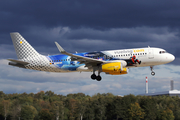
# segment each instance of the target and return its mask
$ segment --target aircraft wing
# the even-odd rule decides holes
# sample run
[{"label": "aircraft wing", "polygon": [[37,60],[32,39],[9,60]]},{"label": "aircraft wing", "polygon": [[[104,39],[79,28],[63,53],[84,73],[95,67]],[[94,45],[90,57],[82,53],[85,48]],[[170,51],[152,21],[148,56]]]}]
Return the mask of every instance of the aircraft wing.
[{"label": "aircraft wing", "polygon": [[6,59],[12,62],[19,63],[17,64],[25,65],[30,64],[30,63],[18,60],[10,59]]},{"label": "aircraft wing", "polygon": [[102,63],[106,63],[106,61],[95,59],[81,56],[72,54],[67,52],[56,42],[55,43],[57,47],[61,53],[72,57],[70,58],[74,61],[79,61],[81,65],[82,64],[86,64],[87,67],[91,66],[95,66]]}]

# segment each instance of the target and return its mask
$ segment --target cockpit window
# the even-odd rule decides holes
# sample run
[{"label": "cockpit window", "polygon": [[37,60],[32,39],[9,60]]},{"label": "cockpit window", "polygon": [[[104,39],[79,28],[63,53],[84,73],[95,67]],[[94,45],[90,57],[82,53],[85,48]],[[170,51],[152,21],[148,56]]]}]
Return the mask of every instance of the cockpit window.
[{"label": "cockpit window", "polygon": [[168,52],[164,51],[160,51],[159,53],[161,54],[166,53]]}]

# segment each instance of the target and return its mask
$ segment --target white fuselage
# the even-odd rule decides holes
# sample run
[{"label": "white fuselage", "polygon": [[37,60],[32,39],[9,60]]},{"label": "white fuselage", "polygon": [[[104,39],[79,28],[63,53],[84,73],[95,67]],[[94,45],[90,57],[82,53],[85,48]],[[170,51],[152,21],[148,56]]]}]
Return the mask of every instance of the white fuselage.
[{"label": "white fuselage", "polygon": [[[137,64],[130,66],[123,66],[129,68],[135,67],[139,67],[152,66],[164,64],[171,62],[176,58],[172,55],[173,54],[167,53],[164,49],[158,48],[137,48],[135,49],[123,49],[119,50],[101,51],[101,52],[105,54],[109,57],[117,59],[118,60],[112,60],[108,62],[121,62],[126,60],[130,60],[130,58],[134,55],[135,55],[137,59],[141,61],[141,64]],[[49,61],[46,56],[42,56],[37,59],[33,59],[35,60],[30,64],[25,67],[28,69],[38,70],[42,71],[55,72],[74,72],[78,71],[83,72],[81,71],[88,72],[93,71],[93,68],[84,67],[87,65],[79,65],[75,70],[71,70],[58,67],[57,65],[60,64],[65,64],[66,60],[63,60],[63,62],[55,62],[60,60],[57,59],[52,65]],[[75,61],[73,62],[77,65],[78,64],[77,61]],[[44,61],[40,63],[35,61]],[[27,61],[25,58],[23,61]],[[71,60],[70,59],[69,64]],[[70,65],[69,67],[71,67]]]},{"label": "white fuselage", "polygon": [[172,55],[173,54],[167,53],[164,49],[158,48],[138,48],[134,49],[130,49],[116,50],[107,51],[103,51],[101,52],[105,53],[114,58],[127,59],[128,59],[134,55],[137,56],[135,57],[141,61],[141,64],[137,64],[134,66],[128,66],[131,67],[139,67],[152,66],[164,64],[171,62],[176,58]]}]

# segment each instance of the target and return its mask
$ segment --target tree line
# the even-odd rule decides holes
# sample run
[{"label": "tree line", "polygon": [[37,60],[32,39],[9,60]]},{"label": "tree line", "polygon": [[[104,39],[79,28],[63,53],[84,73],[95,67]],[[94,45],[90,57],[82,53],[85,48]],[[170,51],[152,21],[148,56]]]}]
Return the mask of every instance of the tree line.
[{"label": "tree line", "polygon": [[174,97],[166,96],[158,96],[154,97],[146,96],[136,96],[131,94],[123,97],[114,95],[110,93],[106,93],[102,94],[98,93],[92,96],[86,95],[84,93],[80,93],[64,95],[55,94],[54,92],[50,91],[41,91],[35,94],[30,92],[29,94],[25,93],[20,94],[16,93],[12,94],[6,94],[0,91],[0,120],[180,120],[180,100],[178,96]]}]

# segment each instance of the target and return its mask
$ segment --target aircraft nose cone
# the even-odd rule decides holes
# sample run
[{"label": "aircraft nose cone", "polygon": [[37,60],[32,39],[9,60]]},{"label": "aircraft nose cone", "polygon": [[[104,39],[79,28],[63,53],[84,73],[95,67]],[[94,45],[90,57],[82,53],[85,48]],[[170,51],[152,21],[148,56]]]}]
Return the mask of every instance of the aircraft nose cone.
[{"label": "aircraft nose cone", "polygon": [[174,62],[175,56],[171,54],[169,58],[172,62],[173,60]]}]

